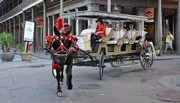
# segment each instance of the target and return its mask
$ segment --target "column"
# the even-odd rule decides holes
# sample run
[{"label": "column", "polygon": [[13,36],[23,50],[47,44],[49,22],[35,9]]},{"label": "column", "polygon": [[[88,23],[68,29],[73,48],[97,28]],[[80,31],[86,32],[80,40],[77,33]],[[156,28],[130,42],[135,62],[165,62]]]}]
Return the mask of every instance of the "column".
[{"label": "column", "polygon": [[47,25],[48,29],[48,35],[50,35],[50,17],[48,15],[47,19],[48,17],[48,27]]},{"label": "column", "polygon": [[15,38],[15,43],[16,41],[16,37],[17,39],[16,34],[15,27],[16,29],[15,20],[15,16],[13,19],[13,34]]},{"label": "column", "polygon": [[9,33],[13,34],[12,33],[12,31],[11,20],[9,20]]},{"label": "column", "polygon": [[[142,21],[138,21],[137,24],[137,30],[139,31],[144,31],[144,22]],[[138,8],[138,10],[137,15],[142,16],[144,16],[144,8]],[[143,32],[141,32],[141,33],[142,33]]]},{"label": "column", "polygon": [[21,43],[21,17],[20,16],[22,15],[19,15],[19,21],[18,19],[19,23],[19,27],[18,36],[18,43]]},{"label": "column", "polygon": [[6,28],[5,27],[5,23],[3,21],[3,32],[5,32]]},{"label": "column", "polygon": [[43,35],[42,40],[43,38],[43,49],[45,46],[45,39],[44,41],[46,34],[46,5],[44,0],[43,2],[43,17],[44,21],[43,26]]},{"label": "column", "polygon": [[161,51],[160,56],[162,53],[162,10],[161,5],[162,1],[160,0],[158,0],[158,13],[157,17],[158,15],[157,20],[157,34],[155,36],[155,43],[160,49],[160,53]]},{"label": "column", "polygon": [[6,21],[6,34],[8,31],[8,21]]},{"label": "column", "polygon": [[[79,20],[80,19],[76,18],[76,35],[80,35],[79,32]],[[75,12],[78,12],[78,8],[74,9],[77,11]]]},{"label": "column", "polygon": [[[176,24],[177,26],[176,33],[177,31],[176,36],[176,40],[177,50],[177,54],[180,55],[180,22],[179,22],[175,22],[178,24]],[[177,20],[178,21],[180,20],[180,0],[178,0],[178,7]]]},{"label": "column", "polygon": [[60,16],[64,13],[63,2],[63,0],[60,0]]},{"label": "column", "polygon": [[23,24],[22,29],[23,27],[22,31],[23,29],[21,37],[21,42],[25,41],[24,40],[24,35],[25,23],[25,12],[23,12]]},{"label": "column", "polygon": [[52,22],[53,26],[52,24],[53,30],[53,37],[55,35],[54,32],[55,19],[54,15],[52,15]]},{"label": "column", "polygon": [[[68,24],[71,25],[71,20],[72,19],[68,18]],[[70,13],[70,11],[66,11],[69,13]]]},{"label": "column", "polygon": [[[35,47],[36,40],[35,42],[36,38],[35,36],[36,30],[36,26],[35,24],[34,32],[32,46],[33,44],[33,52],[35,52],[35,49],[36,45]],[[34,16],[34,7],[32,7],[31,10],[31,21],[35,23]]]},{"label": "column", "polygon": [[[95,4],[89,4],[88,6],[87,4],[88,11],[99,11],[100,9],[99,5],[100,6],[101,5]],[[88,28],[96,28],[96,24],[97,25],[95,21],[97,21],[95,19],[93,20],[88,20]]]},{"label": "column", "polygon": [[31,21],[34,22],[34,8],[32,6],[31,11]]},{"label": "column", "polygon": [[111,0],[107,0],[107,12],[111,12]]}]

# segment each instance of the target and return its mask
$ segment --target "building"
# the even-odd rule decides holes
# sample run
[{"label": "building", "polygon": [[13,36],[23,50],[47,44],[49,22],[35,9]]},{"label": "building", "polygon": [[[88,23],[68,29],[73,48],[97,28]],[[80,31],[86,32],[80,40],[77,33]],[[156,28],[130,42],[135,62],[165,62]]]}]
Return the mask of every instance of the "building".
[{"label": "building", "polygon": [[[178,28],[180,26],[180,22],[176,22],[180,19],[180,12],[178,9],[180,2],[177,0],[125,0],[127,1],[121,0],[63,0],[8,0],[0,0],[0,31],[3,32],[3,31],[11,33],[16,36],[16,43],[23,43],[23,30],[25,21],[32,21],[36,22],[36,30],[35,34],[34,43],[36,49],[45,47],[44,37],[47,35],[53,35],[53,25],[55,24],[56,20],[62,12],[67,13],[65,12],[85,11],[83,10],[92,11],[103,11],[114,12],[114,11],[127,14],[148,16],[151,19],[143,23],[145,28],[148,32],[148,38],[150,39],[157,45],[161,48],[163,48],[163,44],[162,40],[165,36],[169,30],[174,34],[176,41],[174,44],[176,50],[179,55],[180,53],[180,32]],[[91,23],[90,21],[80,20],[69,20],[71,19],[65,21],[73,26],[73,34],[78,35],[82,29],[88,28]],[[77,25],[80,29],[74,29]]]}]

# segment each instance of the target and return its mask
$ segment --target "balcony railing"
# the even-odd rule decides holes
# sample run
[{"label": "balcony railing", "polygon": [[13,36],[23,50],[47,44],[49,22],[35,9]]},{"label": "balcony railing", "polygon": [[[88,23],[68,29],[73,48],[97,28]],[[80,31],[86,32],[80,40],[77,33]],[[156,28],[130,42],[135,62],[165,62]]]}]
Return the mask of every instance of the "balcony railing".
[{"label": "balcony railing", "polygon": [[23,12],[23,8],[27,7],[31,4],[34,4],[32,3],[39,1],[37,0],[24,0],[23,2],[8,12],[4,14],[4,15],[0,17],[0,23],[1,23],[9,19],[13,16],[15,16],[15,15],[20,13]]}]

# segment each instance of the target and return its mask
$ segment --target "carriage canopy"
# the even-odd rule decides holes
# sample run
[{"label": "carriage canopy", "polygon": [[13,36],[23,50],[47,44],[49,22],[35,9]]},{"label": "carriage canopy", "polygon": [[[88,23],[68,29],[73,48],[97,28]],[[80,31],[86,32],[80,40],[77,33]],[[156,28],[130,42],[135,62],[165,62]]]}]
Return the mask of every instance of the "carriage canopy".
[{"label": "carriage canopy", "polygon": [[144,21],[148,20],[148,18],[144,16],[140,16],[127,14],[117,13],[111,12],[95,11],[79,11],[77,12],[63,13],[62,17],[65,18],[76,19],[74,18],[82,19],[99,18],[113,20],[118,20],[126,22],[127,21],[128,23],[128,20],[137,21]]}]

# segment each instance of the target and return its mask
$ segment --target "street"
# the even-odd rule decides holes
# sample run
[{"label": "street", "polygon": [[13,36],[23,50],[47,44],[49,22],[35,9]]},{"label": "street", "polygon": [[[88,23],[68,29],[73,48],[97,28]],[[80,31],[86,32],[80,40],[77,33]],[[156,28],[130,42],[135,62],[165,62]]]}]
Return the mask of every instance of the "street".
[{"label": "street", "polygon": [[[0,103],[153,103],[178,102],[179,98],[174,101],[168,100],[164,100],[157,95],[165,92],[178,93],[180,92],[180,90],[177,85],[174,84],[174,88],[168,85],[173,85],[172,83],[178,84],[178,81],[174,82],[170,82],[166,79],[169,76],[175,76],[180,74],[180,59],[175,59],[171,60],[162,60],[164,61],[159,60],[155,61],[151,70],[144,71],[141,66],[140,63],[135,65],[125,66],[117,68],[112,68],[108,63],[105,69],[104,78],[100,82],[98,73],[99,71],[97,67],[79,67],[73,66],[73,87],[74,87],[72,91],[67,90],[65,82],[62,86],[63,97],[57,97],[56,92],[56,79],[52,77],[51,69],[51,65],[47,64],[43,65],[28,66],[12,68],[0,69]],[[177,77],[176,80],[180,80],[180,76],[179,79]]]}]

